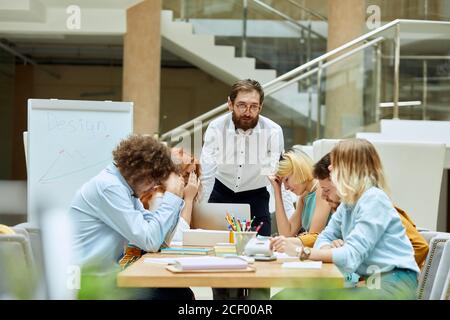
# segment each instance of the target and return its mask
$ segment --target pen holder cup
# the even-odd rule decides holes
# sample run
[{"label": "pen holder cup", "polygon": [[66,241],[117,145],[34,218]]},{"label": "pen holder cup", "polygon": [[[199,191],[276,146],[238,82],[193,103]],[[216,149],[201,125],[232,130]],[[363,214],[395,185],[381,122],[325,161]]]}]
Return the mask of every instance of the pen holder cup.
[{"label": "pen holder cup", "polygon": [[250,232],[234,232],[234,240],[236,245],[236,249],[237,255],[243,255],[247,244],[251,239],[256,237],[257,233],[258,232],[252,232],[248,231]]}]

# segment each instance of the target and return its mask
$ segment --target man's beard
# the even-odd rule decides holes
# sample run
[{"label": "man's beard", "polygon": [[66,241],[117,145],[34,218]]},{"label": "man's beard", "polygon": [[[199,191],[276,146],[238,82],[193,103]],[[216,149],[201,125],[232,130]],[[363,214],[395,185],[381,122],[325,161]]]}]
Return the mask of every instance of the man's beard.
[{"label": "man's beard", "polygon": [[252,129],[257,125],[259,118],[259,114],[253,119],[249,121],[245,121],[243,120],[243,116],[239,117],[238,118],[236,114],[233,110],[232,115],[232,119],[236,129],[241,129],[245,131]]}]

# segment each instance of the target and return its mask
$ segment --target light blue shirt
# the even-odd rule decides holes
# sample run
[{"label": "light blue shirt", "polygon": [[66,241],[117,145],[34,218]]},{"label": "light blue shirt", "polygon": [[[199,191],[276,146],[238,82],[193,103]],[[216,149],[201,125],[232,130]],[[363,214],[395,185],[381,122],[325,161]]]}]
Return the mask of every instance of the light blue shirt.
[{"label": "light blue shirt", "polygon": [[175,227],[184,201],[179,197],[169,192],[164,193],[162,201],[157,210],[150,212],[144,208],[140,200],[134,196],[134,192],[122,176],[116,166],[111,164],[96,176],[82,186],[72,201],[70,209],[70,215],[74,228],[74,249],[77,261],[80,265],[92,268],[96,271],[107,271],[114,266],[123,250],[125,244],[129,242],[146,251],[155,252],[159,250],[167,233]]},{"label": "light blue shirt", "polygon": [[374,268],[383,273],[398,268],[410,269],[418,273],[419,269],[414,258],[414,251],[397,212],[394,208],[392,202],[384,192],[375,186],[365,191],[356,204],[352,206],[342,203],[332,217],[327,226],[319,236],[314,246],[316,248],[320,248],[325,245],[330,244],[332,240],[341,239],[345,242],[341,248],[332,249],[332,261],[345,273],[356,273],[361,276],[368,276],[374,273]]}]

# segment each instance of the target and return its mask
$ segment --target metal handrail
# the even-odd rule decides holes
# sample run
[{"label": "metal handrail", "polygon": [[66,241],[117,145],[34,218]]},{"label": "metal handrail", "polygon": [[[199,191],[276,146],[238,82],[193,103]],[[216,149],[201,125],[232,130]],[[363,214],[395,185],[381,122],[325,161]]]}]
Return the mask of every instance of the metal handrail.
[{"label": "metal handrail", "polygon": [[323,69],[324,69],[359,52],[369,47],[374,46],[378,44],[382,41],[385,40],[384,37],[379,37],[361,46],[349,51],[342,55],[325,63],[319,68],[319,66],[290,80],[282,83],[281,85],[273,89],[271,89],[264,94],[270,95],[294,83],[302,80],[318,72],[320,68]]},{"label": "metal handrail", "polygon": [[[270,89],[275,85],[279,84],[285,81],[288,81],[295,77],[299,76],[300,73],[313,67],[323,62],[331,57],[341,53],[354,46],[369,39],[378,34],[397,26],[402,22],[415,23],[441,24],[445,23],[450,25],[450,22],[417,20],[397,19],[379,28],[378,28],[352,40],[343,45],[324,54],[268,82],[262,85],[263,90]],[[213,116],[222,112],[227,109],[227,103],[225,103],[209,111],[161,135],[161,139],[165,140],[171,136],[174,133],[180,130],[191,128],[197,122],[209,119]]]},{"label": "metal handrail", "polygon": [[[293,79],[283,83],[279,86],[265,93],[266,97],[274,93],[279,91],[295,82],[300,81],[331,66],[332,65],[341,61],[369,47],[378,45],[378,44],[385,39],[383,37],[379,37],[359,47],[347,52],[344,54],[334,59],[329,61],[318,67],[298,76]],[[200,116],[192,120],[194,122],[201,122],[201,130],[206,126],[212,121],[212,117],[207,117],[210,119],[206,121],[202,121],[201,116]],[[227,109],[227,102],[219,107],[224,111]],[[177,127],[177,128],[167,133],[168,134],[175,131],[183,130],[184,128]],[[191,133],[199,128],[193,128],[188,132]],[[167,137],[166,134],[161,137],[163,140]],[[183,139],[179,139],[177,143]],[[215,109],[209,112],[216,110]]]},{"label": "metal handrail", "polygon": [[300,30],[304,30],[311,33],[315,35],[323,40],[326,40],[326,37],[325,37],[319,33],[313,30],[310,30],[308,27],[304,26],[300,23],[294,19],[280,11],[263,2],[259,0],[252,0],[255,4],[259,5],[262,8],[272,13],[281,17],[294,26],[300,29]]},{"label": "metal handrail", "polygon": [[328,21],[326,17],[323,15],[319,13],[314,10],[307,8],[302,5],[301,5],[295,1],[291,0],[286,0],[290,3],[300,9],[310,14],[311,15],[316,17],[323,21],[327,22]]}]

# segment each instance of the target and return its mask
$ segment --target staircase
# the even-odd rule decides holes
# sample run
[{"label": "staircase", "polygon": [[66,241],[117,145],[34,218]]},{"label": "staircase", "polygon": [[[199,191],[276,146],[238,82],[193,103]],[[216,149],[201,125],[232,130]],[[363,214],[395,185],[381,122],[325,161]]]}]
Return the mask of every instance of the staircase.
[{"label": "staircase", "polygon": [[[235,56],[235,47],[229,46],[216,45],[214,36],[194,34],[192,24],[181,21],[174,21],[173,16],[173,12],[168,10],[163,10],[161,14],[161,26],[162,46],[167,50],[192,64],[193,65],[230,85],[240,79],[251,78],[256,80],[263,84],[267,83],[273,80],[277,77],[276,70],[268,69],[256,69],[256,58],[244,58]],[[287,87],[281,92],[276,93],[269,97],[267,101],[273,106],[272,111],[276,110],[277,113],[284,114],[293,112],[298,120],[306,124],[309,110],[308,104],[312,102],[317,104],[317,94],[300,93],[297,88],[297,83]],[[312,119],[315,120],[318,116],[312,113]]]},{"label": "staircase", "polygon": [[[305,136],[305,128],[308,143],[321,138],[340,138],[352,135],[378,125],[381,119],[395,117],[408,100],[417,99],[423,106],[420,113],[420,118],[441,120],[448,115],[448,78],[447,73],[450,48],[449,34],[450,22],[442,21],[410,20],[399,19],[389,22],[313,59],[274,79],[275,70],[257,70],[254,59],[235,58],[233,48],[213,45],[213,36],[202,36],[193,34],[191,26],[185,22],[173,22],[171,12],[163,12],[163,42],[167,49],[229,84],[241,78],[253,77],[262,82],[266,93],[265,110],[269,109],[269,116],[282,125],[286,136],[290,137],[292,144],[297,142],[299,134]],[[208,123],[228,110],[227,105],[223,104],[161,135],[161,139],[172,142],[205,128]],[[308,80],[306,92],[300,94],[298,85],[300,80]],[[406,61],[417,58],[422,65],[413,69]],[[180,37],[171,27],[175,26],[185,32]],[[401,118],[412,118],[413,114],[406,114],[402,111]],[[212,54],[207,54],[207,46],[214,50]],[[346,68],[329,68],[340,64]],[[406,70],[402,70],[399,65],[406,65]],[[273,118],[274,114],[279,115],[279,119]],[[195,124],[202,123],[201,129]],[[234,67],[241,62],[240,68]],[[347,102],[347,91],[350,98]],[[386,115],[385,108],[390,114]],[[223,50],[228,52],[225,56]]]}]

